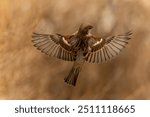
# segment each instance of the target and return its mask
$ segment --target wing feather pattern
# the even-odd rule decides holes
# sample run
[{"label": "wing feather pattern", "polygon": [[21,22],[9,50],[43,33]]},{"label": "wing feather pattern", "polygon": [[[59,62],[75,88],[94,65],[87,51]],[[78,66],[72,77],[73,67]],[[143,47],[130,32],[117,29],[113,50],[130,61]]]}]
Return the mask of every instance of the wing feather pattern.
[{"label": "wing feather pattern", "polygon": [[132,35],[131,31],[129,32],[128,32],[123,35],[119,35],[107,38],[108,39],[101,39],[101,40],[94,43],[91,47],[91,51],[88,53],[87,53],[86,57],[86,61],[90,63],[102,63],[107,61],[113,58],[119,54],[122,50],[124,48],[125,48],[128,43],[128,42],[130,38],[131,33]]},{"label": "wing feather pattern", "polygon": [[37,49],[42,50],[40,51],[48,55],[49,56],[56,57],[56,58],[68,61],[74,61],[74,56],[70,50],[71,48],[69,44],[69,42],[68,44],[64,37],[56,34],[56,35],[43,34],[33,33],[32,38],[33,38],[32,41],[34,45]]}]

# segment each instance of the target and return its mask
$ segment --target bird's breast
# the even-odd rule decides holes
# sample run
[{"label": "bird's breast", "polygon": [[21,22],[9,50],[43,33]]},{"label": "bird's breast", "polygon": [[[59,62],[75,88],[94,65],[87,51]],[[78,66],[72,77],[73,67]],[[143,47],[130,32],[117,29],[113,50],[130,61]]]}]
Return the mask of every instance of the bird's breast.
[{"label": "bird's breast", "polygon": [[81,49],[84,50],[87,48],[88,48],[88,42],[84,39],[83,39],[78,38],[73,40],[69,43],[72,45],[73,50],[77,50],[77,51]]}]

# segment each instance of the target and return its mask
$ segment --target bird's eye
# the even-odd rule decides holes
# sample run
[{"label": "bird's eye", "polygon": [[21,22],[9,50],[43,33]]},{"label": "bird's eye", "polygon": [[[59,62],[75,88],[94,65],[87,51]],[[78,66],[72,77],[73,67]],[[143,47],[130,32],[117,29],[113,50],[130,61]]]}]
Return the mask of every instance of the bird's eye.
[{"label": "bird's eye", "polygon": [[93,27],[94,26],[89,26],[89,29],[92,29]]}]

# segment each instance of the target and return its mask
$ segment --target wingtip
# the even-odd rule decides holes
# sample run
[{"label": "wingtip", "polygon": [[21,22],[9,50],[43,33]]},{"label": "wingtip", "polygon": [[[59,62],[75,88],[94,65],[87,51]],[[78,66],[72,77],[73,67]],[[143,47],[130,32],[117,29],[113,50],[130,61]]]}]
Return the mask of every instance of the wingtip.
[{"label": "wingtip", "polygon": [[32,34],[32,38],[33,38],[38,35],[37,33],[33,32]]},{"label": "wingtip", "polygon": [[133,33],[132,29],[131,31],[130,29],[126,34],[128,35],[132,35]]}]

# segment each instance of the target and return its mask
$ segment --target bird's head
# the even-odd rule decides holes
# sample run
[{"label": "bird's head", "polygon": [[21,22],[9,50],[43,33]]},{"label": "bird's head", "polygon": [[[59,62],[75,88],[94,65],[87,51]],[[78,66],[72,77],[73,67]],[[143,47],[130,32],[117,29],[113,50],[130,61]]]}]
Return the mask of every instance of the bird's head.
[{"label": "bird's head", "polygon": [[84,36],[89,34],[89,30],[90,30],[94,27],[91,25],[85,25],[81,24],[79,28],[78,33]]}]

